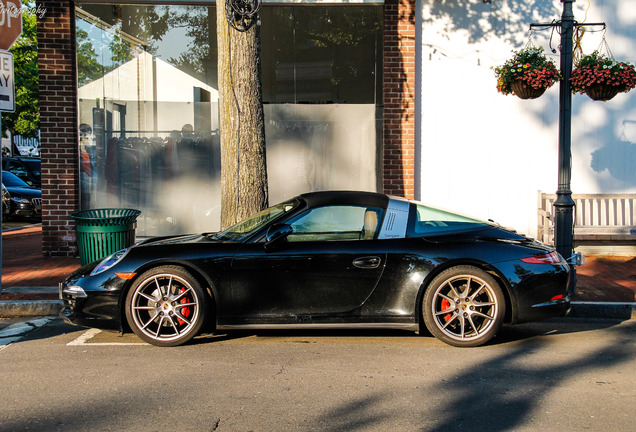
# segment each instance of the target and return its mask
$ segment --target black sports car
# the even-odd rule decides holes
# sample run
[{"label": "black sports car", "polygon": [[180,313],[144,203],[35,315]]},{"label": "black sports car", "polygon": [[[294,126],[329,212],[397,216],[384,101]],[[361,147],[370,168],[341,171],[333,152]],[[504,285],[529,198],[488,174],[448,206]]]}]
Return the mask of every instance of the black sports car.
[{"label": "black sports car", "polygon": [[79,269],[60,284],[60,295],[66,305],[61,315],[73,323],[101,328],[132,329],[141,339],[158,346],[175,346],[185,343],[201,331],[277,328],[397,328],[418,331],[428,329],[434,336],[453,346],[478,346],[493,338],[503,323],[517,323],[563,315],[569,307],[570,267],[554,249],[497,225],[429,207],[420,203],[376,193],[337,191],[304,194],[260,212],[249,219],[220,232],[149,239]]}]

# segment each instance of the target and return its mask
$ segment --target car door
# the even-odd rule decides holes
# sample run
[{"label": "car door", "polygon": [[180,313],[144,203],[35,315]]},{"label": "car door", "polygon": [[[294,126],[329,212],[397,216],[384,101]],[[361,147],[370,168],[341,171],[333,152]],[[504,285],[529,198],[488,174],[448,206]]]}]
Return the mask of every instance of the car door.
[{"label": "car door", "polygon": [[232,284],[234,315],[278,319],[283,316],[295,321],[300,316],[350,313],[363,304],[373,291],[382,274],[386,259],[381,240],[376,239],[379,222],[382,214],[382,209],[359,206],[348,206],[338,205],[310,209],[289,221],[293,231],[280,245],[272,250],[266,250],[263,242],[247,243],[236,253],[232,263]]}]

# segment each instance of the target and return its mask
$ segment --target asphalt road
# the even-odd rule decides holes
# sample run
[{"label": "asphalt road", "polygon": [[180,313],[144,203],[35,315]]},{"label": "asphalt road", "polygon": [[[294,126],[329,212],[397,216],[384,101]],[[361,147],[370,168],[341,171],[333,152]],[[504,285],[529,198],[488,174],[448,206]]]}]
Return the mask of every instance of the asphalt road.
[{"label": "asphalt road", "polygon": [[25,337],[0,347],[0,431],[153,431],[157,430],[220,431],[443,431],[455,430],[488,431],[634,431],[636,389],[636,321],[579,321],[570,318],[505,328],[493,344],[480,348],[460,349],[447,346],[431,337],[399,332],[286,332],[238,333],[197,338],[191,345],[175,348],[158,348],[143,344],[134,336],[91,331],[51,319],[40,321]]}]

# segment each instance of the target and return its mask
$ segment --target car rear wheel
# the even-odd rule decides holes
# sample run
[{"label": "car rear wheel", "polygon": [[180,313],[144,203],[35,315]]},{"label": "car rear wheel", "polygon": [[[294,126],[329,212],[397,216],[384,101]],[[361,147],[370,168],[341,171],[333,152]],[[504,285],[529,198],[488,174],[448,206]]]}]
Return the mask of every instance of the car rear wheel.
[{"label": "car rear wheel", "polygon": [[131,328],[140,338],[149,343],[158,346],[177,346],[187,342],[197,334],[205,321],[207,302],[207,297],[195,278],[183,268],[174,266],[165,266],[152,269],[141,275],[128,292],[126,299],[126,317]]},{"label": "car rear wheel", "polygon": [[458,266],[446,270],[439,274],[428,287],[423,300],[423,316],[426,327],[437,338],[450,345],[461,347],[472,347],[482,345],[491,339],[498,331],[502,324],[505,312],[505,301],[501,288],[492,276],[480,269],[472,266]]}]

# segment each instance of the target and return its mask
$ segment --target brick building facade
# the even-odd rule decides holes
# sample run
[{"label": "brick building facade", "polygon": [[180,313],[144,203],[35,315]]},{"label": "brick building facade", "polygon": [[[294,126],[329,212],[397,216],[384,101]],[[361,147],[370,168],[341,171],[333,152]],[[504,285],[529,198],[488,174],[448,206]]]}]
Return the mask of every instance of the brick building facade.
[{"label": "brick building facade", "polygon": [[38,8],[46,11],[38,21],[38,52],[40,96],[42,184],[43,212],[42,218],[43,250],[44,255],[75,255],[77,251],[75,240],[75,229],[70,214],[78,210],[79,204],[79,179],[77,93],[75,65],[75,39],[73,29],[73,1],[37,1]]},{"label": "brick building facade", "polygon": [[[44,254],[65,256],[77,254],[74,223],[70,215],[79,209],[79,167],[77,89],[74,23],[74,1],[38,1],[37,5],[45,12],[38,20],[40,91],[42,183],[43,209],[42,225]],[[415,190],[415,2],[411,0],[386,0],[384,7],[384,37],[383,136],[381,170],[383,192],[413,198]]]}]

